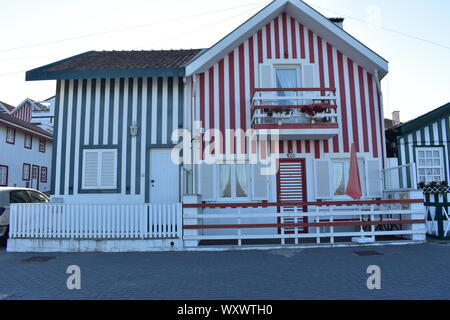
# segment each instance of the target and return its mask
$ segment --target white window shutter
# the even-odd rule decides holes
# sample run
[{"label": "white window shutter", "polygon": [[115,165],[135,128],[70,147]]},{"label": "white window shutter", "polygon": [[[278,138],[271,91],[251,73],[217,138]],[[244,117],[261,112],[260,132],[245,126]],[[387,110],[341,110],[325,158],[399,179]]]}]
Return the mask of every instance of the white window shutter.
[{"label": "white window shutter", "polygon": [[264,167],[260,164],[251,165],[252,193],[251,194],[252,200],[269,200],[269,187],[270,179],[269,181],[270,176],[261,174],[261,169]]},{"label": "white window shutter", "polygon": [[98,185],[98,176],[99,158],[98,160],[99,155],[98,151],[85,151],[84,158],[84,187],[97,187]]},{"label": "white window shutter", "polygon": [[115,166],[116,155],[115,151],[103,151],[101,154],[101,186],[104,187],[108,187],[115,188],[116,186],[116,164]]},{"label": "white window shutter", "polygon": [[303,88],[315,88],[315,65],[302,65],[303,73],[302,71],[303,77]]},{"label": "white window shutter", "polygon": [[316,182],[315,180],[316,194],[316,199],[330,199],[332,196],[332,192],[331,188],[332,182],[332,176],[331,169],[330,160],[326,159],[315,159],[315,174]]},{"label": "white window shutter", "polygon": [[366,183],[367,197],[374,198],[378,198],[382,197],[383,193],[382,187],[381,166],[379,159],[367,159],[365,164],[366,170],[365,174],[367,179],[365,179]]},{"label": "white window shutter", "polygon": [[272,65],[268,64],[260,64],[260,71],[259,75],[260,83],[260,88],[271,88],[273,87],[272,80]]},{"label": "white window shutter", "polygon": [[207,201],[214,201],[215,199],[216,192],[215,191],[216,186],[214,185],[219,183],[216,178],[215,175],[215,169],[216,165],[208,164],[201,164],[200,167],[200,174],[201,188],[202,200]]}]

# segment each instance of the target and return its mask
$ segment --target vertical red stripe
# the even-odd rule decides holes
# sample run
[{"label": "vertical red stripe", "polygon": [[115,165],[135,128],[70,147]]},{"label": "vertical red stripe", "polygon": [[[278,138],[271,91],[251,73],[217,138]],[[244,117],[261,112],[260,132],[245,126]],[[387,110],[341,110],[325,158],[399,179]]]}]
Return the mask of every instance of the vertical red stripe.
[{"label": "vertical red stripe", "polygon": [[254,50],[254,44],[253,37],[250,37],[248,41],[249,43],[249,77],[250,77],[249,81],[250,89],[250,93],[253,94],[253,91],[255,87],[255,69]]},{"label": "vertical red stripe", "polygon": [[292,53],[293,59],[297,59],[297,37],[295,25],[296,21],[293,17],[290,18],[291,22],[291,32],[292,50],[293,51]]},{"label": "vertical red stripe", "polygon": [[[246,125],[246,109],[245,86],[245,78],[246,74],[245,70],[244,51],[244,46],[242,43],[239,47],[239,71],[240,93],[240,128],[245,131],[246,131],[247,126]],[[241,141],[241,151],[243,147],[243,149],[246,150],[246,141],[244,140],[245,141]]]},{"label": "vertical red stripe", "polygon": [[345,81],[344,76],[343,57],[342,53],[338,51],[337,55],[338,61],[338,65],[339,81],[341,106],[342,126],[343,142],[344,152],[349,152],[348,130],[347,121],[347,107],[346,102]]},{"label": "vertical red stripe", "polygon": [[305,151],[308,155],[311,151],[310,140],[306,140],[305,143]]},{"label": "vertical red stripe", "polygon": [[267,58],[270,59],[272,58],[271,45],[272,47],[271,40],[271,27],[270,23],[266,25],[266,40]]},{"label": "vertical red stripe", "polygon": [[[331,88],[336,88],[335,80],[334,67],[333,54],[333,50],[332,46],[328,43],[327,44],[327,49],[328,65],[329,83]],[[339,141],[337,136],[336,136],[334,137],[333,138],[333,149],[335,153],[339,152]]]},{"label": "vertical red stripe", "polygon": [[374,99],[373,84],[372,75],[368,73],[368,87],[369,95],[370,115],[372,131],[372,140],[373,156],[374,158],[378,158],[377,134],[373,133],[377,131],[376,130],[375,114]]},{"label": "vertical red stripe", "polygon": [[263,63],[263,43],[262,30],[261,30],[257,33],[258,43],[258,61],[260,64]]},{"label": "vertical red stripe", "polygon": [[367,121],[366,103],[365,98],[366,98],[366,94],[364,85],[364,81],[363,70],[361,66],[358,66],[359,83],[360,91],[361,106],[362,116],[363,134],[364,148],[364,152],[369,152],[369,144],[368,135],[369,133]]},{"label": "vertical red stripe", "polygon": [[[322,37],[317,37],[318,45],[318,51],[319,69],[320,87],[323,88],[325,87],[325,81],[324,66],[323,47]],[[327,154],[329,149],[328,142],[328,140],[323,140],[324,146],[324,150]],[[326,93],[327,92],[323,91],[322,90],[321,95],[325,95]]]},{"label": "vertical red stripe", "polygon": [[297,146],[297,153],[302,153],[302,151],[301,140],[297,140],[296,144]]},{"label": "vertical red stripe", "polygon": [[287,59],[289,58],[288,41],[287,22],[287,18],[286,13],[283,12],[282,17],[283,36],[283,42],[284,50],[283,57]]},{"label": "vertical red stripe", "polygon": [[305,45],[305,41],[304,26],[301,24],[299,24],[299,31],[300,43],[301,59],[305,59],[306,55]]},{"label": "vertical red stripe", "polygon": [[358,113],[356,99],[355,81],[354,74],[353,61],[350,59],[348,59],[349,84],[350,92],[350,96],[352,116],[352,122],[353,142],[355,143],[356,151],[356,152],[360,152],[359,137],[358,127],[357,114]]},{"label": "vertical red stripe", "polygon": [[308,30],[309,49],[310,61],[310,63],[315,63],[314,48],[314,43],[313,32],[310,30]]},{"label": "vertical red stripe", "polygon": [[279,152],[280,154],[284,153],[284,141],[279,141]]},{"label": "vertical red stripe", "polygon": [[[203,128],[205,128],[205,75],[206,74],[202,73],[199,76],[199,107],[201,126]],[[204,160],[203,156],[203,153],[205,145],[205,144],[202,138],[200,159]]]},{"label": "vertical red stripe", "polygon": [[315,157],[316,159],[320,159],[320,142],[317,140],[314,141],[315,151]]},{"label": "vertical red stripe", "polygon": [[220,154],[224,154],[224,139],[223,139],[225,132],[225,99],[224,92],[225,88],[224,79],[224,59],[220,60],[218,64],[219,80],[219,85],[218,83],[219,89],[219,128],[221,133],[219,144],[219,146]]},{"label": "vertical red stripe", "polygon": [[[209,70],[209,128],[213,129],[214,127],[215,129],[214,114],[214,69],[212,66]],[[216,146],[215,145],[216,137],[215,136],[211,138],[210,144],[211,148],[210,150],[213,149],[212,154],[216,154],[215,153]]]},{"label": "vertical red stripe", "polygon": [[275,49],[275,55],[276,59],[279,59],[280,57],[280,47],[279,24],[279,20],[277,16],[274,20],[274,25]]},{"label": "vertical red stripe", "polygon": [[293,141],[289,140],[287,144],[288,151],[287,149],[287,151],[288,153],[292,153],[293,151]]},{"label": "vertical red stripe", "polygon": [[[228,63],[229,68],[228,73],[229,71],[229,104],[230,108],[229,112],[230,116],[230,129],[231,129],[233,133],[236,127],[235,120],[235,83],[234,60],[234,51],[232,51],[229,55],[229,65]],[[235,147],[235,140],[234,133],[230,138],[230,150],[233,154],[236,152]]]},{"label": "vertical red stripe", "polygon": [[379,125],[380,131],[376,133],[378,134],[380,138],[380,143],[382,155],[382,169],[385,169],[384,148],[383,145],[383,138],[384,134],[383,129],[383,118],[384,116],[382,111],[381,100],[381,95],[377,86],[377,95],[379,119]]}]

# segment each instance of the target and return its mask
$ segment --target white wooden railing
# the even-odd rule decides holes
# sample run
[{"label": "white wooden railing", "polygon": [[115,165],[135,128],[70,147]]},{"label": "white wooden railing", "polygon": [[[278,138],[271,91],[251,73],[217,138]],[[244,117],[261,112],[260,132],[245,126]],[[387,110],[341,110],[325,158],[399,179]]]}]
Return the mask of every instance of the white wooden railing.
[{"label": "white wooden railing", "polygon": [[12,204],[10,208],[10,238],[41,238],[64,239],[151,239],[182,238],[182,207],[180,203],[173,204],[50,204]]},{"label": "white wooden railing", "polygon": [[405,190],[413,190],[417,189],[417,184],[418,184],[416,172],[416,167],[415,163],[411,163],[405,165],[389,168],[382,170],[382,174],[384,186],[384,191]]}]

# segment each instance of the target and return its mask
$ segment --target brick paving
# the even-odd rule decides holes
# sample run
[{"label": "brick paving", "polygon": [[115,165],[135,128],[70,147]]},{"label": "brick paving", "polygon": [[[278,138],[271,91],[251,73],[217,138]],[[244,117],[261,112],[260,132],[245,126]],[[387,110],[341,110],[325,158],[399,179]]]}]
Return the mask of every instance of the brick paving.
[{"label": "brick paving", "polygon": [[[288,249],[265,251],[185,252],[119,253],[7,253],[3,247],[0,252],[0,299],[188,299],[406,299],[450,299],[450,243],[435,242],[422,245],[413,245],[353,248]],[[70,265],[78,265],[81,269],[81,290],[68,290],[66,286],[66,268]],[[368,290],[366,284],[369,275],[365,272],[369,265],[378,265],[381,269],[381,290]],[[23,260],[37,256],[56,257],[44,262],[24,262]],[[384,255],[368,256],[356,256],[353,251],[378,251]]]}]

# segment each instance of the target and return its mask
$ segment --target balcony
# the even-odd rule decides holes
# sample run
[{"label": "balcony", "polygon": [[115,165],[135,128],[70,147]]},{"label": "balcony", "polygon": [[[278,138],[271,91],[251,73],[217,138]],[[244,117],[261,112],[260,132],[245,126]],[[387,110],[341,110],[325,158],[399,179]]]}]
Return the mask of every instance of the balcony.
[{"label": "balcony", "polygon": [[251,103],[251,123],[253,129],[279,129],[280,140],[327,140],[337,135],[339,131],[338,122],[338,117],[335,93],[337,89],[331,88],[256,88],[253,93]]}]

